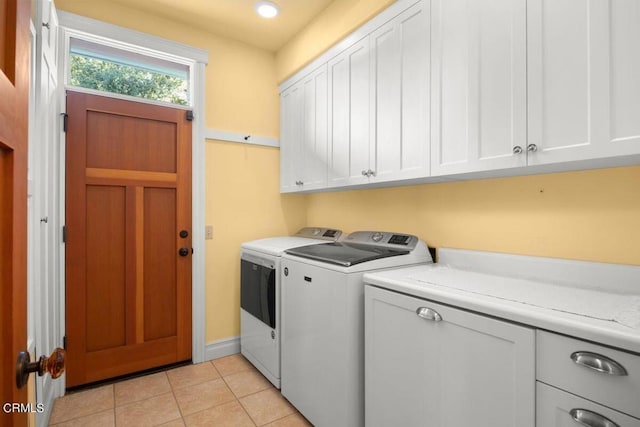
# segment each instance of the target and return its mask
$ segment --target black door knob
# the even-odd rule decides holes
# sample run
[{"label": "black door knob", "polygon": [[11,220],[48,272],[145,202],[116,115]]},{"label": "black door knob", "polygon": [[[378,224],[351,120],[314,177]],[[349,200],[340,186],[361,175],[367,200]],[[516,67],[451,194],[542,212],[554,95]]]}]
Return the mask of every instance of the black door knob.
[{"label": "black door knob", "polygon": [[189,253],[189,252],[188,248],[183,247],[179,249],[179,255],[183,257],[187,256]]},{"label": "black door knob", "polygon": [[185,238],[189,236],[189,234],[187,230],[181,230],[179,234],[179,235],[181,238]]}]

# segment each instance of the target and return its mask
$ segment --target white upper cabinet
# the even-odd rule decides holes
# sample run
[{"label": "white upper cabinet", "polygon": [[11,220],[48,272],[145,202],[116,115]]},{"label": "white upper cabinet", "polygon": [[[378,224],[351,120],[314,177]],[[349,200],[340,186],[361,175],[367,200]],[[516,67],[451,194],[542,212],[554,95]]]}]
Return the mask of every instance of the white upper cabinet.
[{"label": "white upper cabinet", "polygon": [[329,112],[329,127],[328,182],[329,186],[343,186],[368,182],[368,178],[363,172],[369,169],[369,153],[371,126],[370,108],[371,90],[371,75],[369,37],[358,42],[342,53],[328,62]]},{"label": "white upper cabinet", "polygon": [[300,112],[299,106],[301,102],[302,92],[300,85],[294,85],[281,94],[281,119],[280,130],[281,134],[280,143],[280,186],[281,192],[288,192],[299,191],[298,184],[300,179],[297,175],[297,170],[300,160],[300,143],[302,135]]},{"label": "white upper cabinet", "polygon": [[526,0],[433,0],[432,5],[432,88],[431,133],[432,175],[444,175],[467,172],[517,167],[526,165],[526,57]]},{"label": "white upper cabinet", "polygon": [[328,129],[327,125],[328,115],[327,67],[323,66],[302,80],[303,100],[303,108],[301,112],[303,120],[302,156],[301,169],[299,172],[304,190],[308,190],[325,187],[327,183],[327,135]]},{"label": "white upper cabinet", "polygon": [[370,153],[370,174],[372,180],[387,181],[429,176],[429,36],[430,19],[427,6],[421,3],[415,5],[375,31],[370,36],[373,83],[372,106],[372,141]]},{"label": "white upper cabinet", "polygon": [[310,190],[326,187],[327,182],[327,115],[328,111],[327,72],[327,66],[322,66],[282,93],[281,102],[281,192],[288,192]]},{"label": "white upper cabinet", "polygon": [[419,2],[392,19],[328,62],[329,84],[329,183],[332,187],[424,177],[429,175],[429,24],[428,8],[423,2]]},{"label": "white upper cabinet", "polygon": [[640,153],[640,53],[640,2],[636,0],[536,0],[529,1],[528,14],[529,144],[535,144],[536,152],[529,152],[529,165],[608,157]]},{"label": "white upper cabinet", "polygon": [[[283,121],[293,120],[297,124],[283,123],[283,164],[283,175],[291,180],[282,184],[282,191],[301,191],[398,182],[414,183],[466,177],[488,177],[622,165],[640,162],[640,0],[399,0],[315,61],[309,69],[325,66],[327,72],[305,82],[297,76],[285,83],[285,91],[301,90],[296,106],[287,110],[283,99]],[[291,138],[302,141],[298,154],[289,147]],[[319,96],[326,80],[326,99]],[[298,75],[309,77],[308,70]]]}]

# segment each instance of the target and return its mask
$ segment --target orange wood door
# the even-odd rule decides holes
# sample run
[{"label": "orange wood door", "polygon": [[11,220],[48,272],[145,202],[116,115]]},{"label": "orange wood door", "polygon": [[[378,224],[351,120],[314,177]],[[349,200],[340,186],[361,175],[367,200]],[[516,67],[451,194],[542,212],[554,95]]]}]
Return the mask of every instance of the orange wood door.
[{"label": "orange wood door", "polygon": [[[27,343],[26,332],[27,313],[26,306],[27,216],[27,150],[29,71],[29,54],[30,50],[29,31],[30,1],[25,0],[0,0],[0,247],[0,349],[0,404],[4,406],[6,402],[27,403],[27,388],[17,389],[15,380],[16,360],[19,351],[26,350]],[[26,413],[6,413],[0,410],[0,426],[27,425]]]},{"label": "orange wood door", "polygon": [[[183,110],[68,91],[67,95],[66,176],[66,298],[67,388],[189,359],[191,354],[191,124]],[[181,238],[181,230],[189,235]]]}]

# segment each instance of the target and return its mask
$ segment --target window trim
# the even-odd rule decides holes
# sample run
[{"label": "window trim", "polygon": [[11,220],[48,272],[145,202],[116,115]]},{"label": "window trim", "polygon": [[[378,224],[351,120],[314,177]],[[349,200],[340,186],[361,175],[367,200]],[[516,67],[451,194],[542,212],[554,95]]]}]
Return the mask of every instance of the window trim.
[{"label": "window trim", "polygon": [[[103,37],[69,28],[65,28],[64,35],[63,63],[64,77],[63,81],[65,89],[71,89],[75,91],[90,93],[122,99],[140,101],[163,106],[167,106],[186,109],[191,109],[194,105],[193,99],[195,94],[194,69],[196,61],[161,52],[140,46],[134,45],[109,38]],[[188,73],[189,83],[188,91],[189,95],[188,104],[184,105],[176,104],[170,102],[157,100],[112,92],[86,88],[70,84],[71,74],[70,59],[72,38],[86,41],[107,46],[113,48],[163,60],[184,65],[189,69]]]}]

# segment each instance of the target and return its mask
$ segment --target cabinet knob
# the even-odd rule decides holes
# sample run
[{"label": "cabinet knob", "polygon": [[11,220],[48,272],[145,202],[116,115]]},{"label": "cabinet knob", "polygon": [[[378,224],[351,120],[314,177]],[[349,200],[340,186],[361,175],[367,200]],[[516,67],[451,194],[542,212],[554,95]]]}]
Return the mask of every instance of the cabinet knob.
[{"label": "cabinet knob", "polygon": [[367,176],[368,178],[368,171],[362,170],[361,172],[363,176]]},{"label": "cabinet knob", "polygon": [[431,309],[426,307],[420,307],[416,310],[416,314],[420,317],[427,320],[431,320],[437,322],[441,321],[443,320],[441,315],[434,310]]},{"label": "cabinet knob", "polygon": [[299,186],[303,185],[303,181],[296,181],[295,184]]},{"label": "cabinet knob", "polygon": [[535,144],[529,144],[527,147],[527,151],[532,152],[536,152],[537,150],[537,145]]},{"label": "cabinet knob", "polygon": [[577,364],[593,370],[615,376],[624,376],[628,375],[626,369],[619,363],[605,356],[590,352],[583,351],[579,351],[571,354],[570,358]]},{"label": "cabinet knob", "polygon": [[516,154],[520,154],[524,151],[523,150],[521,146],[514,146],[513,149],[513,153]]},{"label": "cabinet knob", "polygon": [[574,408],[569,412],[574,421],[584,426],[589,427],[619,427],[618,424],[599,414],[585,409]]},{"label": "cabinet knob", "polygon": [[370,169],[368,171],[368,176],[374,176],[374,177],[376,176],[376,172]]}]

